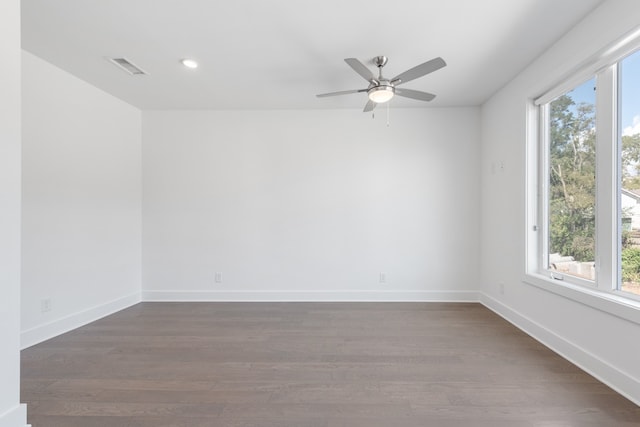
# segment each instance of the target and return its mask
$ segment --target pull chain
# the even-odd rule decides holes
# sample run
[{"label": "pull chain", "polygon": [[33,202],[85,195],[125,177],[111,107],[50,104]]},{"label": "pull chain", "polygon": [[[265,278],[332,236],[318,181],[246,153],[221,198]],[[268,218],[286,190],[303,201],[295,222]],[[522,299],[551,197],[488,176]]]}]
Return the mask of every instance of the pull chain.
[{"label": "pull chain", "polygon": [[387,102],[387,127],[391,126],[390,125],[390,102]]}]

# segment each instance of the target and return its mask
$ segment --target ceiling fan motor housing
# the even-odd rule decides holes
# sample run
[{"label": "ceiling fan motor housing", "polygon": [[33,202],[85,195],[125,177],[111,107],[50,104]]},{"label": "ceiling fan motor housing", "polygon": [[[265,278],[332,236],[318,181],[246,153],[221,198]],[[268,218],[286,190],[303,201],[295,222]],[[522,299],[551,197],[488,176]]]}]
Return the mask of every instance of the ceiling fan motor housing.
[{"label": "ceiling fan motor housing", "polygon": [[374,64],[379,68],[379,75],[378,79],[371,79],[371,84],[367,91],[370,100],[376,103],[384,103],[389,101],[394,96],[395,92],[394,84],[388,80],[382,77],[382,67],[387,64],[388,58],[384,56],[378,56],[373,59]]},{"label": "ceiling fan motor housing", "polygon": [[367,91],[369,99],[374,102],[379,103],[383,103],[388,101],[394,96],[395,92],[395,88],[387,81],[381,81],[379,85],[370,87]]}]

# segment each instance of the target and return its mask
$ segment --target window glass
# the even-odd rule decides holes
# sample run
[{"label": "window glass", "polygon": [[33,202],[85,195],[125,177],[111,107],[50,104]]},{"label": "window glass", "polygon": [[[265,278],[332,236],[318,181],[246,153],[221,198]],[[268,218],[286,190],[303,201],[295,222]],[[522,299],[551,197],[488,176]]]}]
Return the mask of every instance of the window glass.
[{"label": "window glass", "polygon": [[553,100],[548,106],[548,181],[547,216],[548,220],[547,245],[548,268],[564,275],[570,275],[589,280],[595,280],[595,254],[596,180],[595,173],[596,159],[595,144],[596,140],[595,107],[596,99],[594,78]]},{"label": "window glass", "polygon": [[621,178],[619,220],[622,228],[620,246],[621,278],[618,289],[640,295],[640,51],[620,61],[619,82],[620,110],[619,115],[621,148],[620,173]]}]

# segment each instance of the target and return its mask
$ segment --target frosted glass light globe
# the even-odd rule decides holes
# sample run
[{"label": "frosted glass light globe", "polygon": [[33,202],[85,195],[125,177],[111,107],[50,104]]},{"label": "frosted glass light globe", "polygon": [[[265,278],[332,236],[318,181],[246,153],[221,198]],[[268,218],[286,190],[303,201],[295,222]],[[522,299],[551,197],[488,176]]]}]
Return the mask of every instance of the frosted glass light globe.
[{"label": "frosted glass light globe", "polygon": [[393,98],[394,94],[393,87],[389,86],[379,86],[373,88],[368,91],[368,96],[370,100],[376,103],[384,103],[388,101]]}]

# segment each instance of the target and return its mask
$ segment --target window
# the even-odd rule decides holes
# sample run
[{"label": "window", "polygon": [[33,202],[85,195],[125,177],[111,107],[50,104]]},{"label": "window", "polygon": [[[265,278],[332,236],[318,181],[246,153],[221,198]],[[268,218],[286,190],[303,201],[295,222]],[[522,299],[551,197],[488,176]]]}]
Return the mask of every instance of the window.
[{"label": "window", "polygon": [[570,275],[591,281],[595,281],[595,229],[596,167],[595,78],[562,95],[542,107],[545,117],[547,133],[544,137],[547,143],[545,148],[548,165],[546,173],[546,241],[546,265],[547,269],[564,275]]},{"label": "window", "polygon": [[533,182],[529,199],[532,206],[528,269],[530,273],[544,276],[556,283],[567,283],[640,301],[640,51],[599,65],[597,71],[590,75],[581,70],[583,78],[572,84],[566,83],[537,99],[534,117],[537,124],[536,150],[529,152],[535,164],[529,176]]},{"label": "window", "polygon": [[619,64],[619,122],[621,146],[620,151],[620,199],[619,220],[621,225],[620,254],[621,278],[618,288],[622,291],[640,295],[640,51],[622,60]]}]

